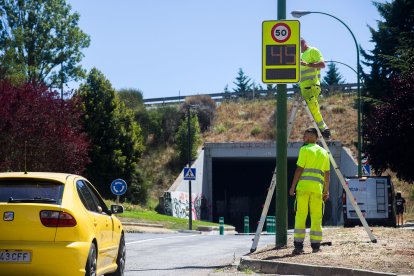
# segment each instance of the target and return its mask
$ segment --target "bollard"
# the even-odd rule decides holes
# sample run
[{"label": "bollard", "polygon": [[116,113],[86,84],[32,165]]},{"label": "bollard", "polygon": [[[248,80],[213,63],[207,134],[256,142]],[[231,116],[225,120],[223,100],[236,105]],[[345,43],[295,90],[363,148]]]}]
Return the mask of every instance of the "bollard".
[{"label": "bollard", "polygon": [[267,233],[275,233],[276,228],[274,227],[276,226],[275,223],[275,216],[267,216],[266,219],[266,229]]},{"label": "bollard", "polygon": [[267,216],[266,219],[266,232],[268,233],[272,232],[271,231],[270,216]]},{"label": "bollard", "polygon": [[249,216],[245,216],[244,219],[244,231],[245,235],[246,233],[250,233],[249,226]]},{"label": "bollard", "polygon": [[220,217],[219,220],[219,233],[220,235],[224,235],[224,217]]},{"label": "bollard", "polygon": [[272,216],[272,233],[276,233],[276,221],[275,216]]}]

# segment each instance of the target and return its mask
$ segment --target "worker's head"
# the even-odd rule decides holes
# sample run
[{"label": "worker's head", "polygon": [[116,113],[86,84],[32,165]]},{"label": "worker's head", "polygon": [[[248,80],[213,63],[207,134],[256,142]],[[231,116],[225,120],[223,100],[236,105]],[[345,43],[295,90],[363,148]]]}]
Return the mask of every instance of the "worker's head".
[{"label": "worker's head", "polygon": [[301,44],[301,52],[303,53],[308,47],[308,46],[305,39],[302,37],[301,38],[300,42]]},{"label": "worker's head", "polygon": [[399,190],[396,194],[397,199],[398,198],[401,198],[401,193]]},{"label": "worker's head", "polygon": [[303,138],[305,143],[307,144],[311,143],[315,143],[316,142],[318,137],[318,133],[316,129],[314,128],[309,128],[305,130]]}]

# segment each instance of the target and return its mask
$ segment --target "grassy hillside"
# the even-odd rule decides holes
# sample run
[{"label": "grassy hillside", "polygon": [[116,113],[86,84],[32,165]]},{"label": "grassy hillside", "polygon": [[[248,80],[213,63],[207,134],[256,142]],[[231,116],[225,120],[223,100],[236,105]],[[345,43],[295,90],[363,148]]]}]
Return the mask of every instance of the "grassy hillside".
[{"label": "grassy hillside", "polygon": [[[275,140],[276,136],[276,125],[275,120],[277,113],[275,100],[259,100],[257,101],[246,101],[222,103],[218,108],[215,120],[210,131],[204,134],[204,141],[209,142],[242,141],[252,141]],[[355,102],[355,96],[334,95],[330,97],[321,99],[320,104],[321,112],[328,126],[331,128],[333,139],[339,140],[346,146],[352,147],[357,139],[357,114],[354,108]],[[307,128],[313,126],[304,109],[300,108],[298,112],[288,141],[295,141],[302,140],[303,131]],[[288,119],[293,103],[293,99],[288,100]]]}]

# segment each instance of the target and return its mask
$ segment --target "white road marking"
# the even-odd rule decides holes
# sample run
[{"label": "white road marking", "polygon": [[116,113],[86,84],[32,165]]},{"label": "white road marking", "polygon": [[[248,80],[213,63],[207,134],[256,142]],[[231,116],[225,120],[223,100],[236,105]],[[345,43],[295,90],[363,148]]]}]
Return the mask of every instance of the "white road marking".
[{"label": "white road marking", "polygon": [[134,244],[148,242],[158,240],[168,239],[177,238],[185,238],[197,236],[201,236],[198,234],[197,235],[193,235],[177,236],[166,237],[160,238],[156,238],[143,240],[128,242],[127,241],[126,245]]}]

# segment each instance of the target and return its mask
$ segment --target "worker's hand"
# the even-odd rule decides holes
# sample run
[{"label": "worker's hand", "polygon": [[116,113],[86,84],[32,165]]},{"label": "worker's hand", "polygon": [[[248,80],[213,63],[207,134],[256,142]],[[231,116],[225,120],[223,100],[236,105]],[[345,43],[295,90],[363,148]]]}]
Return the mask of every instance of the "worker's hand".
[{"label": "worker's hand", "polygon": [[301,65],[305,66],[309,66],[307,65],[309,64],[304,61],[299,62],[301,63]]},{"label": "worker's hand", "polygon": [[291,196],[295,196],[295,187],[291,186],[290,190],[289,191],[289,195]]},{"label": "worker's hand", "polygon": [[329,192],[324,192],[323,195],[323,201],[326,201],[329,197]]}]

